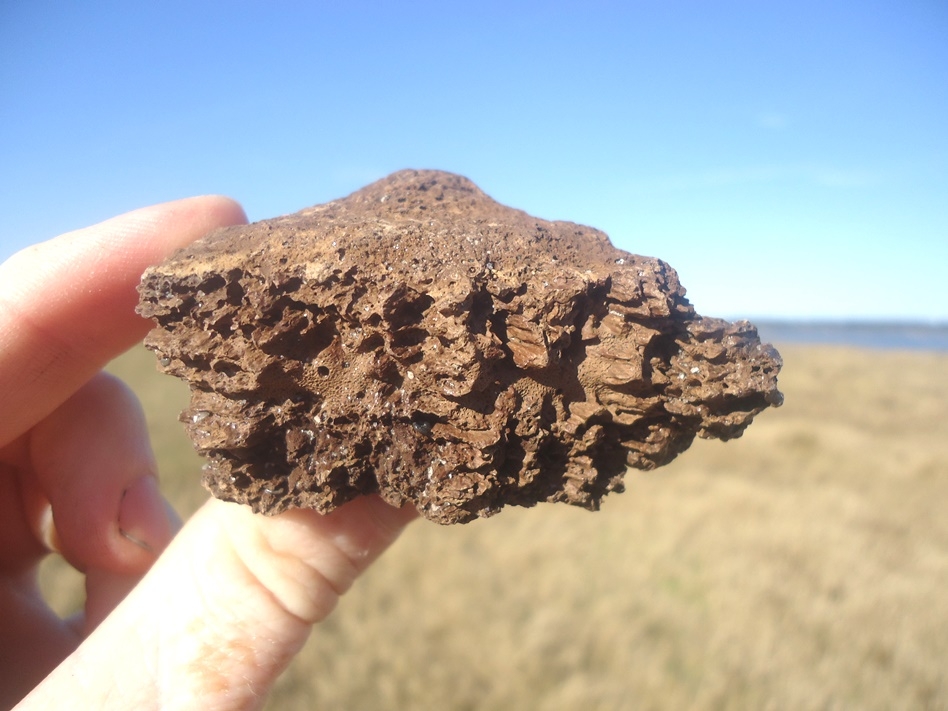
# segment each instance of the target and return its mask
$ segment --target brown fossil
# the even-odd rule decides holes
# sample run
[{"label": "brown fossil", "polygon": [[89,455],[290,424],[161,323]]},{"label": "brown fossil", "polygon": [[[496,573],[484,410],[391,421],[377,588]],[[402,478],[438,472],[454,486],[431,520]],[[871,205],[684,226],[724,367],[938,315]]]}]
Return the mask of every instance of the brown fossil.
[{"label": "brown fossil", "polygon": [[436,171],[402,171],[344,198],[291,215],[214,232],[143,274],[139,312],[157,322],[146,341],[164,371],[189,381],[193,398],[182,418],[197,449],[208,458],[203,482],[217,496],[271,515],[297,505],[327,512],[361,494],[378,492],[392,504],[412,503],[427,518],[445,524],[493,514],[505,505],[564,502],[596,510],[606,492],[620,491],[627,466],[649,469],[669,462],[699,436],[727,439],[739,436],[758,412],[783,400],[776,386],[781,359],[748,322],[731,323],[696,315],[673,269],[663,262],[618,250],[597,230],[565,222],[548,222],[496,203],[465,178]]}]

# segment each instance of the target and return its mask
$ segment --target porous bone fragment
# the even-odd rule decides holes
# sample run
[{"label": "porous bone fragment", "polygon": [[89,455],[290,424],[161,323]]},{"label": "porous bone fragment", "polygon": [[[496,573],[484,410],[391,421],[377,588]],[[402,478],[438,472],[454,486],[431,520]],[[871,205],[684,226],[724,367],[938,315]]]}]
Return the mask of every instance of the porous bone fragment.
[{"label": "porous bone fragment", "polygon": [[359,495],[376,492],[393,505],[413,504],[425,517],[440,523],[466,522],[509,506],[561,501],[595,510],[606,493],[620,490],[627,467],[650,469],[671,461],[698,436],[728,439],[739,436],[757,413],[782,401],[776,385],[781,358],[746,322],[731,323],[696,315],[674,270],[664,262],[617,250],[600,231],[571,223],[545,221],[496,203],[464,177],[433,171],[402,171],[344,198],[283,217],[217,230],[143,274],[139,312],[158,323],[145,340],[163,370],[189,382],[192,403],[181,416],[198,451],[207,457],[203,481],[214,495],[270,515],[297,506],[328,512]]}]

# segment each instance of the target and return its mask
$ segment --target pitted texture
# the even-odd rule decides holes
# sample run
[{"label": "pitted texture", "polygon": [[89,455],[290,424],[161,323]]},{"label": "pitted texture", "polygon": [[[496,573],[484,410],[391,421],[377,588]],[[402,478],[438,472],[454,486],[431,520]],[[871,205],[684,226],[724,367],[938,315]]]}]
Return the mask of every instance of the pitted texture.
[{"label": "pitted texture", "polygon": [[159,324],[145,340],[163,370],[189,381],[193,398],[182,418],[197,449],[208,458],[203,482],[217,496],[271,515],[296,506],[327,512],[361,494],[377,492],[394,505],[410,502],[426,517],[440,523],[465,522],[508,506],[562,501],[595,510],[606,493],[620,490],[627,466],[649,469],[669,462],[698,436],[726,439],[739,436],[757,413],[782,401],[776,385],[781,361],[774,348],[760,343],[754,326],[696,316],[673,269],[661,261],[616,250],[602,232],[575,224],[544,221],[496,203],[463,177],[432,171],[402,171],[342,199],[279,218],[216,231],[143,274],[139,311]]}]

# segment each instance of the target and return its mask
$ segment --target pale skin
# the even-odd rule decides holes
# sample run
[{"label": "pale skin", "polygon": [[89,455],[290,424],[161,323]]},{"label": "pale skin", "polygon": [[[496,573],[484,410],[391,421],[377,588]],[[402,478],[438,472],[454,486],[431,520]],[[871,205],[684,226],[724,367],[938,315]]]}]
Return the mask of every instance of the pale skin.
[{"label": "pale skin", "polygon": [[[273,518],[253,515],[246,507],[211,500],[181,528],[158,493],[156,468],[138,402],[123,384],[100,371],[108,361],[141,340],[151,325],[134,313],[137,281],[145,268],[214,228],[247,221],[240,206],[224,197],[197,197],[138,210],[26,249],[0,266],[0,708],[37,709],[64,708],[127,709],[259,709],[274,681],[347,588],[417,514],[411,509],[396,509],[373,497],[360,498],[327,516],[295,510]],[[86,576],[86,608],[76,618],[61,620],[45,605],[36,587],[36,569],[53,547]]]}]

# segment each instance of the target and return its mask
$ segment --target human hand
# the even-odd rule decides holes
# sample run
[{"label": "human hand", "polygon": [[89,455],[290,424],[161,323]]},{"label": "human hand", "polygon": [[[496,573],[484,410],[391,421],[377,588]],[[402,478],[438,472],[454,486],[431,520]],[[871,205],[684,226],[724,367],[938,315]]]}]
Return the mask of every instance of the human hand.
[{"label": "human hand", "polygon": [[[0,709],[9,707],[25,696],[21,708],[168,709],[172,708],[241,709],[260,707],[272,683],[305,641],[313,624],[328,615],[338,598],[415,515],[414,510],[394,509],[374,496],[356,500],[327,516],[299,510],[270,518],[253,515],[246,507],[210,500],[172,540],[177,525],[157,491],[155,465],[138,402],[119,381],[100,372],[105,363],[142,339],[150,324],[134,314],[138,277],[149,265],[214,228],[246,221],[240,206],[223,198],[203,197],[148,207],[24,250],[0,266]],[[42,601],[36,585],[36,567],[52,546],[85,575],[87,599],[81,615],[61,621]]]}]

